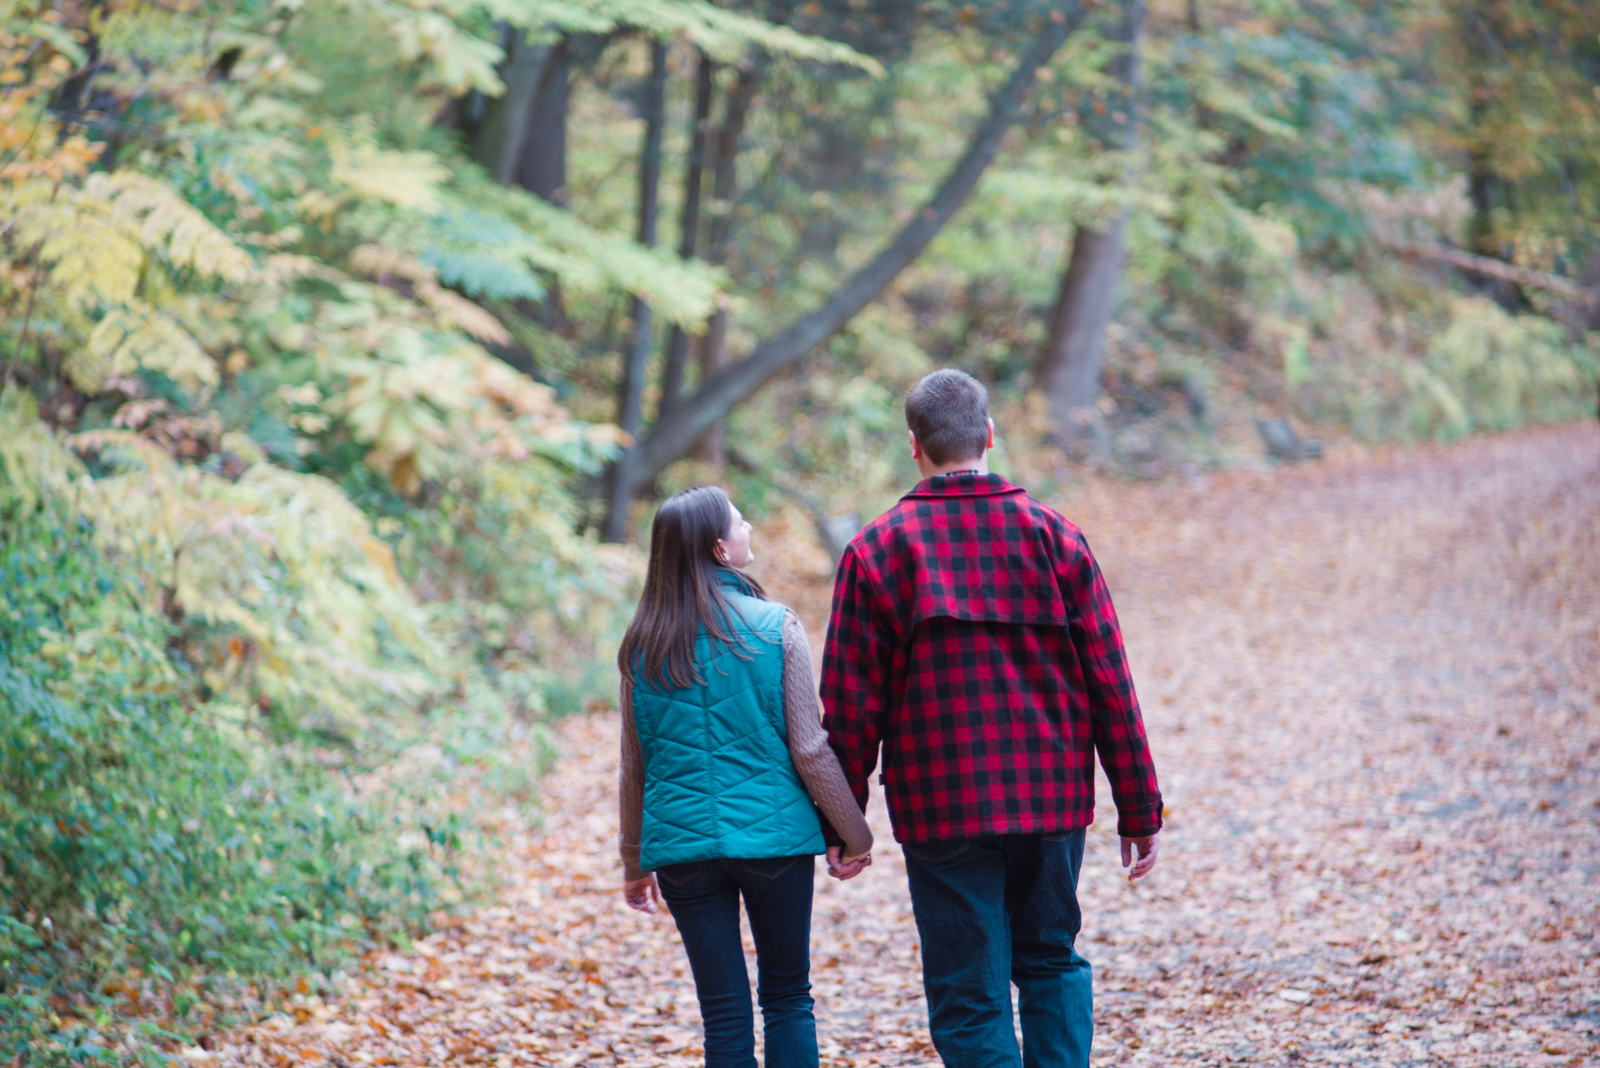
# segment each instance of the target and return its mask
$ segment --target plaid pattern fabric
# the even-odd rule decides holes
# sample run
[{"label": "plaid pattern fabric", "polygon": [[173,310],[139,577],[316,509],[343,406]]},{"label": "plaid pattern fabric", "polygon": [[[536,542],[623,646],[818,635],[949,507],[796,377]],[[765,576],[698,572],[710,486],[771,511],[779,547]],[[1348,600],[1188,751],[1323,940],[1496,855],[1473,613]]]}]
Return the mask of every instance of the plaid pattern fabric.
[{"label": "plaid pattern fabric", "polygon": [[963,473],[926,479],[852,541],[840,562],[823,662],[821,691],[828,734],[859,804],[866,807],[868,780],[883,747],[883,780],[897,841],[916,842],[992,834],[1058,832],[1084,827],[1094,819],[1094,751],[1099,751],[1119,813],[1120,835],[1150,835],[1162,826],[1160,793],[1111,597],[1083,535],[1074,525],[999,476]]}]

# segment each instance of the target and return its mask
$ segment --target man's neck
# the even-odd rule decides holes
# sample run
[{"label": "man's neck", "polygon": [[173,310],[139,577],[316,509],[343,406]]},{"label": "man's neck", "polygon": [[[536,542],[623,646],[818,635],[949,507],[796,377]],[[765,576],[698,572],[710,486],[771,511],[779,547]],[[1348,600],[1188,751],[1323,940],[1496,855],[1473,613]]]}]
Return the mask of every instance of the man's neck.
[{"label": "man's neck", "polygon": [[918,469],[923,479],[944,475],[963,473],[974,473],[985,476],[989,473],[988,469],[987,452],[984,455],[974,459],[969,459],[941,464],[933,464],[924,457],[917,457]]}]

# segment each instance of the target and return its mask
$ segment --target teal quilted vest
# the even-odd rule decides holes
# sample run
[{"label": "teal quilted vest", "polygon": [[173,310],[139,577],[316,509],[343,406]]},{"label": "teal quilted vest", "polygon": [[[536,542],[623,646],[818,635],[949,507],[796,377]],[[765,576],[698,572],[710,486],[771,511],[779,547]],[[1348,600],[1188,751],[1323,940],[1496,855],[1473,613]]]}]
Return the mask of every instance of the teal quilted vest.
[{"label": "teal quilted vest", "polygon": [[825,847],[816,810],[795,769],[788,750],[783,697],[782,605],[751,597],[731,578],[724,580],[736,627],[749,648],[741,655],[720,646],[715,652],[702,632],[694,652],[705,684],[660,690],[641,677],[633,686],[632,711],[645,766],[641,868],[650,872],[662,865],[718,858],[763,858],[821,854]]}]

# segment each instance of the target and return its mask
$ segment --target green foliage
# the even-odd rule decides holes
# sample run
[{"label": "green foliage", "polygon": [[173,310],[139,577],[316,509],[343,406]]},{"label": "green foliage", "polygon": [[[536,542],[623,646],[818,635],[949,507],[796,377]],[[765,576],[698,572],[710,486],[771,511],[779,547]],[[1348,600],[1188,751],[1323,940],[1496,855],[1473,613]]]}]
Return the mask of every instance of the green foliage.
[{"label": "green foliage", "polygon": [[[613,431],[572,421],[552,391],[489,354],[513,336],[477,299],[504,301],[626,288],[648,293],[667,321],[703,319],[724,282],[718,272],[595,230],[525,193],[494,187],[432,123],[444,89],[499,90],[491,28],[470,12],[382,2],[266,8],[220,1],[176,12],[143,4],[5,4],[0,59],[0,401],[0,1060],[152,1059],[197,1034],[195,1001],[207,990],[334,965],[350,952],[404,935],[462,894],[455,856],[477,830],[456,801],[463,776],[501,797],[526,801],[547,752],[538,720],[607,684],[583,664],[619,627],[635,563],[578,535],[569,480],[593,471],[616,446]],[[108,128],[158,132],[107,152],[51,107],[93,40],[96,91],[113,100]],[[143,1001],[105,993],[106,983],[145,988]]]},{"label": "green foliage", "polygon": [[609,33],[625,27],[637,28],[663,40],[682,36],[717,59],[730,62],[741,60],[753,45],[771,53],[828,64],[846,64],[877,75],[884,70],[878,62],[841,43],[799,33],[793,29],[699,0],[484,0],[484,10],[514,26],[577,33]]},{"label": "green foliage", "polygon": [[4,447],[0,468],[0,834],[0,892],[11,910],[0,914],[0,1057],[43,1058],[48,1048],[61,1052],[62,1036],[46,1040],[46,1018],[31,1015],[46,996],[90,997],[106,976],[129,972],[180,977],[190,972],[276,974],[330,963],[346,951],[417,927],[454,885],[444,833],[425,831],[424,789],[410,802],[385,794],[362,796],[301,748],[276,745],[270,726],[251,721],[206,686],[185,655],[182,626],[157,609],[150,580],[112,554],[96,525],[72,506],[71,484],[37,475],[72,463],[29,454],[53,444],[12,392],[6,399]]},{"label": "green foliage", "polygon": [[1406,414],[1410,430],[1419,437],[1456,438],[1476,431],[1512,429],[1530,422],[1551,422],[1582,417],[1591,411],[1593,387],[1600,369],[1600,349],[1574,343],[1562,325],[1533,317],[1515,317],[1482,298],[1453,301],[1449,316],[1429,342],[1425,359],[1400,364],[1401,376],[1410,393]]}]

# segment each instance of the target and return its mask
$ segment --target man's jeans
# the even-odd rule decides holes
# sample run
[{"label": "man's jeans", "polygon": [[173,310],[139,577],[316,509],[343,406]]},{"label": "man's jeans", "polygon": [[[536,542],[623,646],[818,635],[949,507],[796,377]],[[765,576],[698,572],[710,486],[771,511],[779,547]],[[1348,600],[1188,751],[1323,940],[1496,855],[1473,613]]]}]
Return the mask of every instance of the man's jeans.
[{"label": "man's jeans", "polygon": [[1013,1068],[1019,1063],[1010,992],[1012,982],[1018,986],[1023,1042],[1020,1061],[1026,1068],[1088,1068],[1092,1032],[1091,965],[1074,951],[1074,942],[1081,925],[1076,889],[1086,836],[1082,829],[1061,834],[985,836],[904,846],[914,912],[922,946],[925,985],[933,1043],[948,1068]]},{"label": "man's jeans", "polygon": [[662,866],[657,872],[659,886],[681,935],[691,965],[704,1024],[706,1068],[755,1068],[753,1016],[739,924],[739,898],[743,895],[757,952],[758,998],[763,1012],[766,1068],[817,1068],[818,1050],[809,979],[809,952],[814,863],[810,856],[756,860],[720,859]]}]

